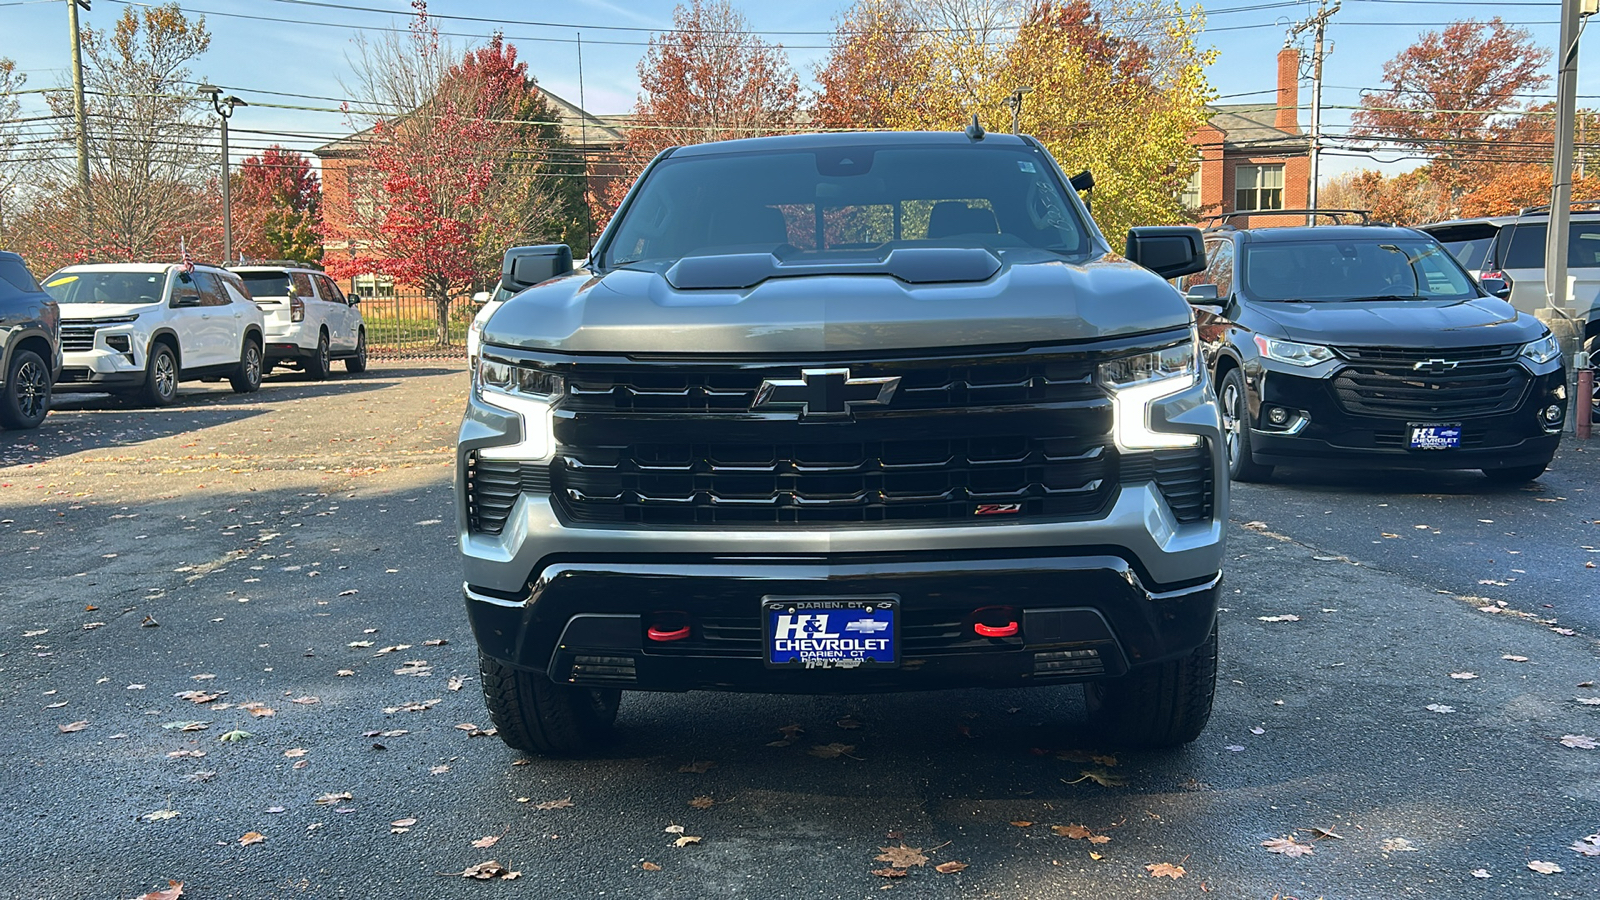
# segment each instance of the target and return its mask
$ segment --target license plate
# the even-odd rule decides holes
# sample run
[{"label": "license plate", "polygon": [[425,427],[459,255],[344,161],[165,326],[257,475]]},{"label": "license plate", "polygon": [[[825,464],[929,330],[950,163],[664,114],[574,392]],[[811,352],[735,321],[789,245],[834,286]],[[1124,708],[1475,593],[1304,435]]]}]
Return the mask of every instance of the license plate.
[{"label": "license plate", "polygon": [[1462,428],[1458,425],[1410,425],[1409,448],[1415,450],[1442,450],[1457,449],[1461,446]]},{"label": "license plate", "polygon": [[762,603],[765,665],[772,668],[813,669],[842,669],[894,667],[898,665],[898,621],[899,597],[892,595],[845,597],[764,597]]}]

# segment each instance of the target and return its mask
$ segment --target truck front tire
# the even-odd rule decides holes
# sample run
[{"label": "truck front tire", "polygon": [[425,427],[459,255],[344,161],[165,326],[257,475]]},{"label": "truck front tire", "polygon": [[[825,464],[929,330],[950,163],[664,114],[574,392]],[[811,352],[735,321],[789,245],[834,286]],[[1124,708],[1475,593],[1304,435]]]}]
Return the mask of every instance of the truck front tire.
[{"label": "truck front tire", "polygon": [[580,757],[590,754],[609,740],[620,702],[621,690],[584,688],[554,683],[542,673],[515,669],[480,652],[480,671],[485,702],[498,734],[505,743],[514,749],[556,757]]},{"label": "truck front tire", "polygon": [[1136,668],[1119,678],[1085,684],[1086,701],[1094,727],[1114,746],[1130,749],[1159,749],[1176,747],[1195,740],[1204,729],[1210,717],[1215,691],[1218,639],[1215,623],[1207,641],[1186,655],[1166,662]]}]

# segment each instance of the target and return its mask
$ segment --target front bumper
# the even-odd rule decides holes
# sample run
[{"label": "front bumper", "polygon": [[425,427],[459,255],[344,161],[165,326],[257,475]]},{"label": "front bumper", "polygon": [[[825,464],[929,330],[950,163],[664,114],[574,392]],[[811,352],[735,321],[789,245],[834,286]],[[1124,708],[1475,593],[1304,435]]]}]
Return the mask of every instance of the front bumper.
[{"label": "front bumper", "polygon": [[[718,690],[782,693],[844,693],[1065,683],[1125,674],[1129,669],[1185,654],[1209,638],[1221,589],[1219,574],[1171,591],[1151,592],[1127,562],[1118,557],[1064,550],[1054,555],[978,554],[954,557],[939,553],[691,557],[640,557],[627,561],[574,559],[548,565],[524,590],[508,593],[465,586],[468,615],[482,652],[508,664],[543,672],[556,682],[655,691]],[[839,670],[767,669],[762,660],[760,601],[766,596],[836,597],[893,594],[901,599],[900,666]],[[981,637],[972,628],[979,611],[1003,604],[1021,628],[1013,637]],[[663,643],[648,637],[648,629],[664,615],[691,628],[689,638]]]},{"label": "front bumper", "polygon": [[[63,353],[62,366],[54,390],[60,392],[132,389],[143,385],[146,375],[143,357],[144,347],[136,340],[128,340],[129,351],[125,352],[100,347],[90,350]],[[99,335],[99,341],[103,343],[106,335]]]},{"label": "front bumper", "polygon": [[[1516,407],[1494,415],[1466,416],[1420,412],[1389,416],[1354,415],[1338,404],[1329,377],[1307,377],[1304,372],[1271,365],[1247,371],[1252,398],[1259,401],[1250,412],[1252,455],[1255,462],[1267,465],[1302,465],[1440,470],[1512,467],[1548,463],[1557,450],[1565,415],[1552,426],[1541,421],[1541,412],[1551,404],[1567,409],[1565,372],[1558,364],[1530,376]],[[1412,450],[1407,446],[1412,425],[1459,425],[1462,430],[1461,447],[1444,450]],[[1274,405],[1292,411],[1285,427],[1268,426],[1264,414]]]}]

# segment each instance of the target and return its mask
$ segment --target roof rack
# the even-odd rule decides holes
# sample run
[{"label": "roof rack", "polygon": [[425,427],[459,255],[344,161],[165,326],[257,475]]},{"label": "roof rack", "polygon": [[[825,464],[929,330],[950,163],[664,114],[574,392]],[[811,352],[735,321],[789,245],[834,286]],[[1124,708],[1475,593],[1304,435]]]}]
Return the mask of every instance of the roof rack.
[{"label": "roof rack", "polygon": [[1360,220],[1354,224],[1365,226],[1380,226],[1387,223],[1372,221],[1370,210],[1346,209],[1281,209],[1259,210],[1237,210],[1205,217],[1204,222],[1212,223],[1207,230],[1226,228],[1232,228],[1231,220],[1237,218],[1247,218],[1253,216],[1270,216],[1301,215],[1314,217],[1321,216],[1332,218],[1334,224],[1347,224],[1343,217],[1356,217]]},{"label": "roof rack", "polygon": [[[1542,214],[1548,214],[1553,210],[1550,203],[1541,205],[1521,208],[1517,215]],[[1569,203],[1569,208],[1584,207],[1600,207],[1600,200],[1574,200]]]},{"label": "roof rack", "polygon": [[225,268],[266,267],[299,268],[325,272],[325,268],[320,262],[303,262],[287,259],[246,259],[235,263],[227,264]]}]

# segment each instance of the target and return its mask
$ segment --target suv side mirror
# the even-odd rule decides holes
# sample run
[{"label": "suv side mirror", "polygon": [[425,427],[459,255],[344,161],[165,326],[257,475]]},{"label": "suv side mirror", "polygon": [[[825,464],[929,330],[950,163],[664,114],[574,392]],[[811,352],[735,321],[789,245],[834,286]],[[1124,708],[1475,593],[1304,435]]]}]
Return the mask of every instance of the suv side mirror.
[{"label": "suv side mirror", "polygon": [[174,306],[179,307],[199,306],[202,300],[197,292],[181,292],[174,296]]},{"label": "suv side mirror", "polygon": [[1129,229],[1124,257],[1154,272],[1165,280],[1202,271],[1207,267],[1202,232],[1194,226],[1148,226]]},{"label": "suv side mirror", "polygon": [[1219,297],[1217,285],[1209,283],[1207,284],[1197,284],[1189,286],[1185,292],[1185,299],[1192,304],[1217,304]]},{"label": "suv side mirror", "polygon": [[1497,278],[1485,278],[1480,280],[1479,284],[1482,290],[1492,296],[1502,299],[1509,299],[1511,292],[1511,285],[1507,281]]},{"label": "suv side mirror", "polygon": [[563,243],[510,248],[506,252],[502,263],[501,286],[508,291],[515,293],[537,284],[572,272],[574,267],[571,248]]},{"label": "suv side mirror", "polygon": [[489,302],[493,295],[490,291],[479,291],[472,295],[471,300],[473,303],[480,306]]},{"label": "suv side mirror", "polygon": [[363,301],[360,295],[356,293],[351,293],[346,295],[348,303],[352,306],[358,305]]}]

